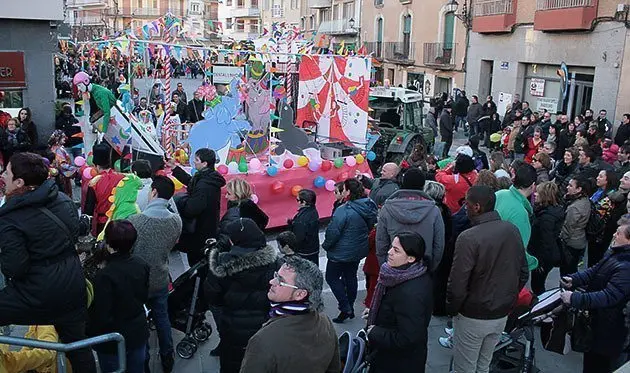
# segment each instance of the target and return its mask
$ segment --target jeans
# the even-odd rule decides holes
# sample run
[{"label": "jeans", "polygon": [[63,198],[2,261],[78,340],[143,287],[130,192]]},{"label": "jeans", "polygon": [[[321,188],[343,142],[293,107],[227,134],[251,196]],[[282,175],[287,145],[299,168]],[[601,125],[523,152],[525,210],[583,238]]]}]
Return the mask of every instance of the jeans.
[{"label": "jeans", "polygon": [[[127,346],[126,353],[126,373],[144,373],[145,354],[146,348],[145,344],[131,349]],[[107,373],[115,371],[119,369],[118,358],[118,353],[110,354],[97,352],[100,368],[103,373]]]},{"label": "jeans", "polygon": [[444,145],[442,156],[442,158],[447,158],[450,151],[451,145],[452,147],[453,138],[452,137],[448,138],[442,138],[442,142],[446,143]]},{"label": "jeans", "polygon": [[358,286],[357,273],[359,262],[335,262],[330,260],[327,262],[326,273],[326,280],[338,302],[338,307],[341,312],[350,313],[354,313],[354,309],[353,306],[357,296],[357,290]]},{"label": "jeans", "polygon": [[483,320],[468,318],[459,314],[454,319],[454,329],[455,331],[453,339],[454,345],[454,362],[453,371],[459,373],[467,373],[471,372],[482,373],[488,373],[495,347],[499,340],[506,324],[507,316],[499,319],[489,320]]},{"label": "jeans", "polygon": [[455,118],[454,127],[455,131],[457,131],[460,125],[463,127],[466,121],[466,117],[464,116],[456,116]]},{"label": "jeans", "polygon": [[[168,288],[165,288],[150,296],[147,302],[147,306],[151,311],[152,316],[157,332],[159,344],[159,351],[161,356],[172,354],[174,350],[173,347],[173,342],[171,326],[168,314]],[[149,352],[149,347],[147,343],[147,355]]]}]

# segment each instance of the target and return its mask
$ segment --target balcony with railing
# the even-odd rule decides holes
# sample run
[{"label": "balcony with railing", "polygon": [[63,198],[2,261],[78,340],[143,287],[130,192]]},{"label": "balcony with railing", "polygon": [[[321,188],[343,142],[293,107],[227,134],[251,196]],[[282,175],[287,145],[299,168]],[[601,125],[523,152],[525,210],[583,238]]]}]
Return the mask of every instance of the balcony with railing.
[{"label": "balcony with railing", "polygon": [[308,0],[308,4],[309,8],[316,9],[329,8],[333,5],[331,0]]},{"label": "balcony with railing", "polygon": [[356,24],[351,25],[352,22],[348,19],[337,19],[335,20],[323,21],[320,25],[318,32],[319,34],[338,35],[357,35],[360,27]]},{"label": "balcony with railing", "polygon": [[378,59],[400,64],[414,64],[415,43],[413,42],[406,43],[402,42],[381,42],[377,41],[375,42],[368,42],[364,43],[369,53]]},{"label": "balcony with railing", "polygon": [[473,20],[472,31],[480,33],[494,33],[509,32],[516,22],[516,16],[517,0],[483,0],[473,3]]},{"label": "balcony with railing", "polygon": [[592,23],[597,16],[598,0],[536,0],[536,10],[534,20],[534,29],[542,31],[590,30],[592,26]]},{"label": "balcony with railing", "polygon": [[95,8],[105,8],[108,4],[107,0],[68,0],[66,3],[67,8],[72,10],[77,9],[81,9],[86,8],[84,9]]},{"label": "balcony with railing", "polygon": [[256,17],[260,17],[261,12],[257,1],[245,2],[239,2],[236,7],[230,9],[229,11],[232,18],[241,18]]},{"label": "balcony with railing", "polygon": [[92,15],[88,16],[80,16],[74,19],[73,24],[73,26],[85,26],[104,25],[104,21],[103,17],[99,16]]},{"label": "balcony with railing", "polygon": [[161,14],[160,10],[156,8],[133,8],[130,13],[134,16],[142,17],[146,16],[150,16],[154,17],[156,16],[160,16]]},{"label": "balcony with railing", "polygon": [[456,43],[424,43],[423,50],[423,59],[424,65],[438,69],[445,70],[451,70],[456,68]]}]

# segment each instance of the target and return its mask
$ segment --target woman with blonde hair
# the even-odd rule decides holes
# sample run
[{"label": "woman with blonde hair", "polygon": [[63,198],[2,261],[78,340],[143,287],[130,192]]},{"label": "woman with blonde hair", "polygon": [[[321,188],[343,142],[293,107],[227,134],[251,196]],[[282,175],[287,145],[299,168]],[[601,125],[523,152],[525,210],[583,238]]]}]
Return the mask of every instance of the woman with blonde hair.
[{"label": "woman with blonde hair", "polygon": [[223,231],[227,224],[240,218],[251,218],[257,225],[263,232],[267,225],[269,220],[268,216],[264,213],[252,199],[254,194],[251,185],[244,179],[238,177],[228,181],[225,187],[225,196],[227,200],[227,210],[222,218],[219,227]]},{"label": "woman with blonde hair", "polygon": [[537,258],[539,262],[539,267],[532,272],[531,284],[533,292],[537,295],[542,294],[545,290],[545,283],[548,273],[555,267],[559,266],[561,257],[561,248],[558,242],[565,216],[563,206],[560,204],[558,187],[554,182],[546,181],[536,186],[534,219],[532,225],[532,234],[527,249],[529,253]]}]

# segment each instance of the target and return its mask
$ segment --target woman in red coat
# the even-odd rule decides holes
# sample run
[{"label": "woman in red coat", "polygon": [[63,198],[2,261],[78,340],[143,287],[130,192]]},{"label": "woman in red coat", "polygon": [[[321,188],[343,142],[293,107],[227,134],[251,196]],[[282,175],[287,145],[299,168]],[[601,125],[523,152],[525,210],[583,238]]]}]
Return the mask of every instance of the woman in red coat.
[{"label": "woman in red coat", "polygon": [[363,269],[365,275],[366,283],[366,288],[367,292],[364,304],[366,307],[370,307],[376,286],[378,277],[379,276],[380,268],[378,264],[378,260],[376,256],[376,244],[375,240],[376,236],[376,226],[369,232],[368,239],[369,251],[364,264]]},{"label": "woman in red coat", "polygon": [[456,213],[461,207],[464,199],[469,188],[474,185],[477,179],[477,173],[473,159],[469,156],[465,154],[459,154],[454,163],[449,164],[444,170],[438,170],[435,177],[436,181],[444,185],[446,192],[444,198],[444,202],[452,214]]},{"label": "woman in red coat", "polygon": [[541,127],[536,126],[534,130],[534,136],[527,139],[527,145],[528,145],[524,160],[529,164],[531,164],[533,160],[533,156],[537,154],[540,150],[541,151],[544,144],[544,141],[542,137],[542,131]]}]

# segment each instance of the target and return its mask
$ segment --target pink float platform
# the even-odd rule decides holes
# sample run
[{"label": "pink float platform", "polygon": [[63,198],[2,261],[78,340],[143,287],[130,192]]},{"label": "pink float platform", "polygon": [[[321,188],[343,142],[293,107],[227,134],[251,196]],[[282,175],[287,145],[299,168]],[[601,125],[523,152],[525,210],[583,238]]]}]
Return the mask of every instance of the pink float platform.
[{"label": "pink float platform", "polygon": [[[333,167],[327,171],[318,170],[314,172],[305,167],[293,168],[289,170],[280,169],[276,176],[270,177],[266,173],[246,174],[233,174],[223,176],[228,180],[238,177],[243,178],[249,182],[258,198],[258,205],[269,217],[268,228],[287,226],[287,219],[292,218],[296,213],[298,208],[296,197],[292,195],[291,189],[298,184],[304,188],[314,190],[318,196],[316,205],[320,218],[327,218],[331,216],[334,199],[334,192],[327,191],[324,187],[316,188],[313,183],[317,176],[322,176],[327,180],[331,179],[336,182],[341,181],[345,172],[348,177],[354,177],[356,169],[367,175],[372,175],[367,161],[352,167],[345,165],[340,168]],[[221,202],[221,217],[225,213],[227,204],[225,196],[225,188],[223,188]],[[271,185],[277,181],[284,183],[284,189],[280,192],[274,192]]]}]

